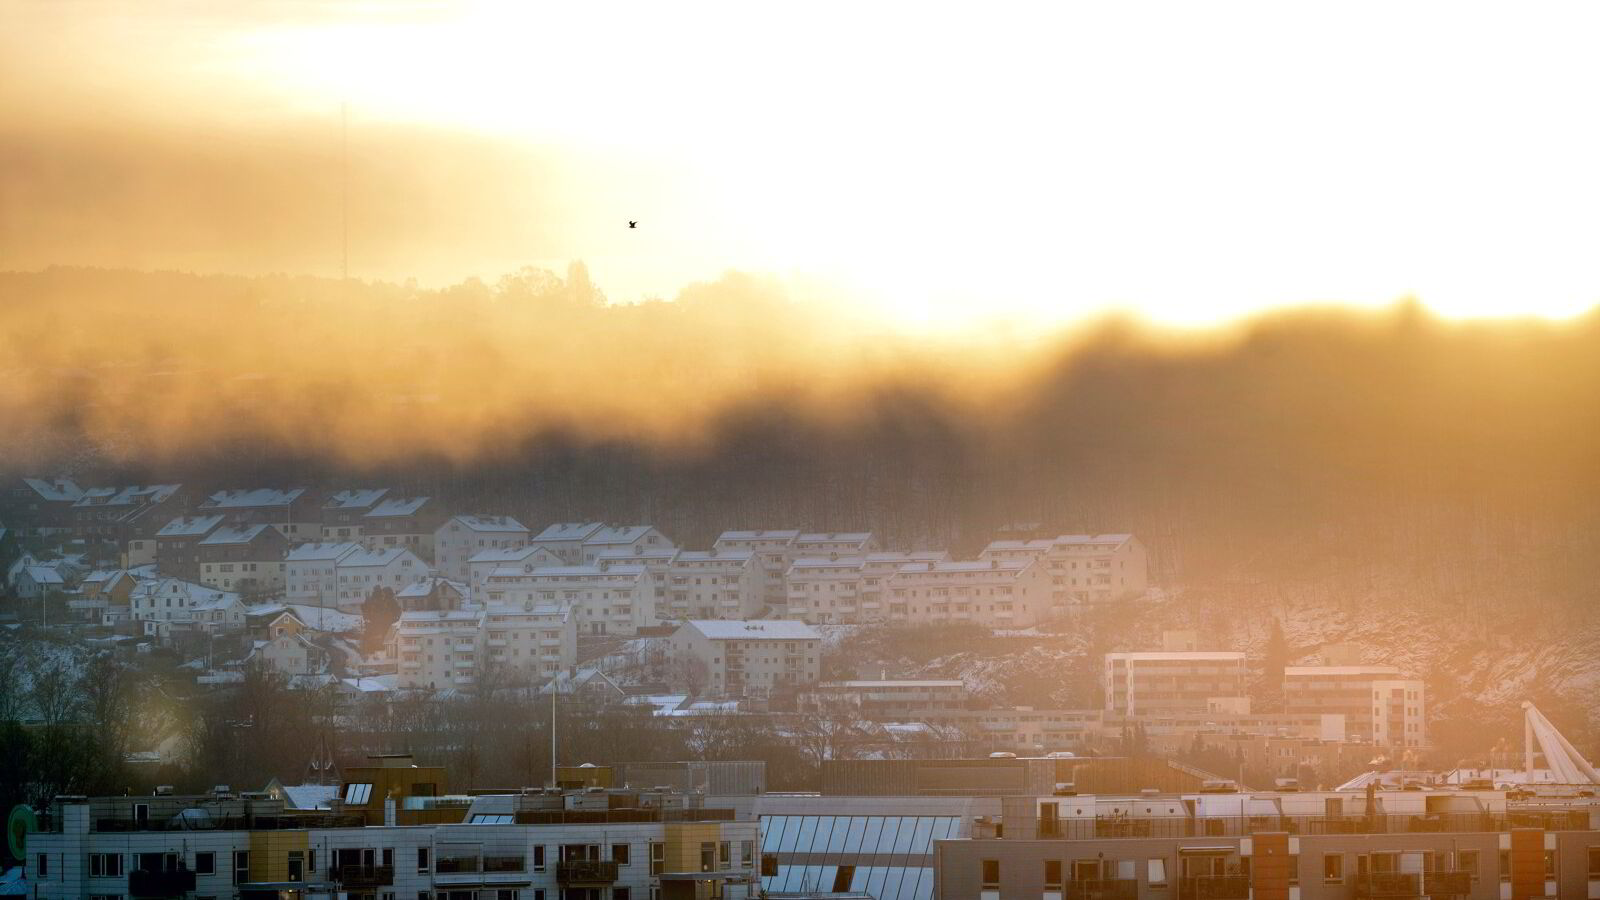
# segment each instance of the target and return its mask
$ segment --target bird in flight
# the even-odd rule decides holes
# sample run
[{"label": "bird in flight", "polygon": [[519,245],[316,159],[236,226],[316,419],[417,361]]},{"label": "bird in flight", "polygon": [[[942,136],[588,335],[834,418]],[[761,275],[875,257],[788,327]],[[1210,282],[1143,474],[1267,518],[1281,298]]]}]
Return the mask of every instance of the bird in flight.
[{"label": "bird in flight", "polygon": [[628,225],[629,228],[632,229],[636,228],[638,222],[634,220],[629,220]]}]

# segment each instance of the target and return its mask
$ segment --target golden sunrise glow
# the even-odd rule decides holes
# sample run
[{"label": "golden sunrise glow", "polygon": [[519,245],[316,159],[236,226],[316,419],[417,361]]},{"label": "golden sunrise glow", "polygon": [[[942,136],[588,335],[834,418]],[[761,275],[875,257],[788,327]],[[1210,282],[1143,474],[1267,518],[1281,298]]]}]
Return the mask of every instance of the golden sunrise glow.
[{"label": "golden sunrise glow", "polygon": [[[1346,5],[1321,11],[1274,3],[1119,5],[1010,4],[990,9],[914,5],[355,3],[252,4],[196,15],[189,4],[75,7],[72,14],[32,6],[22,31],[67,33],[98,75],[71,74],[105,96],[125,67],[153,107],[169,94],[186,116],[317,123],[334,154],[340,106],[348,103],[358,178],[372,160],[406,156],[395,127],[460,132],[565,163],[558,178],[485,181],[483,192],[538,209],[493,209],[489,230],[538,232],[495,248],[469,238],[403,261],[378,257],[373,234],[352,235],[355,274],[438,283],[583,258],[612,301],[673,296],[683,285],[736,267],[818,283],[901,328],[957,329],[985,323],[1055,324],[1114,309],[1168,324],[1206,324],[1292,304],[1385,306],[1408,296],[1447,316],[1573,316],[1600,301],[1592,248],[1600,244],[1600,135],[1588,110],[1600,63],[1587,45],[1600,16],[1592,6],[1556,4],[1529,10],[1469,4]],[[432,159],[418,171],[462,177],[472,169]],[[162,41],[112,41],[132,28]]]}]

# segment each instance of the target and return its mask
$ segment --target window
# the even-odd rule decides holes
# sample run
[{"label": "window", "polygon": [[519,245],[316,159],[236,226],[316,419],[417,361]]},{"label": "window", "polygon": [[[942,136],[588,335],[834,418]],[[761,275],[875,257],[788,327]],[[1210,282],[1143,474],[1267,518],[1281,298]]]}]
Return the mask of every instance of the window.
[{"label": "window", "polygon": [[714,843],[710,842],[702,842],[700,852],[700,872],[711,872],[715,870],[715,859],[716,847]]},{"label": "window", "polygon": [[1063,870],[1062,860],[1045,860],[1044,865],[1044,881],[1046,889],[1060,889],[1063,884],[1062,874]]},{"label": "window", "polygon": [[753,866],[754,846],[754,842],[749,840],[741,841],[741,854],[740,858],[742,866],[748,868]]},{"label": "window", "polygon": [[533,854],[533,872],[543,872],[546,870],[545,851],[545,847],[541,845],[537,845],[532,848]]},{"label": "window", "polygon": [[620,866],[625,866],[629,864],[630,860],[630,845],[625,843],[612,845],[612,858],[615,863]]},{"label": "window", "polygon": [[719,851],[718,855],[719,863],[719,870],[725,870],[731,868],[731,842],[723,841],[719,845]]},{"label": "window", "polygon": [[372,783],[351,783],[346,785],[344,800],[345,804],[358,805],[366,805],[370,799]]},{"label": "window", "polygon": [[123,875],[123,858],[121,854],[111,853],[91,853],[89,857],[89,873],[91,877],[117,877]]},{"label": "window", "polygon": [[47,878],[49,874],[48,863],[48,854],[37,854],[35,870],[37,878]]},{"label": "window", "polygon": [[1460,870],[1468,873],[1474,882],[1479,876],[1479,850],[1460,850],[1458,854],[1458,864]]},{"label": "window", "polygon": [[1499,851],[1499,876],[1501,882],[1510,882],[1511,878],[1511,856],[1509,851],[1505,850]]},{"label": "window", "polygon": [[293,882],[299,882],[304,880],[304,851],[288,851],[287,856],[287,880]]},{"label": "window", "polygon": [[1323,878],[1325,884],[1338,884],[1343,882],[1343,866],[1344,858],[1342,854],[1325,854],[1323,858]]},{"label": "window", "polygon": [[1162,858],[1147,859],[1147,880],[1150,888],[1167,888],[1166,860]]},{"label": "window", "polygon": [[233,883],[238,884],[249,882],[250,878],[250,856],[249,851],[234,851],[234,868]]},{"label": "window", "polygon": [[986,889],[998,889],[1000,880],[1000,861],[996,859],[986,859],[981,862],[982,887]]},{"label": "window", "polygon": [[416,858],[416,868],[418,873],[427,873],[430,869],[430,852],[429,848],[418,848]]},{"label": "window", "polygon": [[209,851],[195,852],[194,863],[196,875],[215,875],[215,853]]},{"label": "window", "polygon": [[1600,847],[1588,847],[1588,866],[1587,868],[1589,880],[1600,879]]},{"label": "window", "polygon": [[650,874],[654,876],[662,873],[665,868],[665,844],[660,842],[652,842],[650,845]]}]

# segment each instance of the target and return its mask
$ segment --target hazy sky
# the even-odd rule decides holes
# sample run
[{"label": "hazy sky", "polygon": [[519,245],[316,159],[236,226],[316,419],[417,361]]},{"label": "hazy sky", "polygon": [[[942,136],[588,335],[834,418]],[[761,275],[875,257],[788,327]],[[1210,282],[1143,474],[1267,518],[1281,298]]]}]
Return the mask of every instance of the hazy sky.
[{"label": "hazy sky", "polygon": [[31,268],[58,262],[223,271],[339,273],[340,103],[349,104],[352,275],[439,283],[581,257],[612,300],[674,295],[686,283],[736,267],[819,280],[918,325],[948,326],[1010,312],[1055,321],[1118,305],[1167,321],[1204,322],[1274,305],[1322,302],[1381,304],[1411,294],[1446,314],[1571,314],[1600,300],[1600,198],[1596,6],[1580,4],[694,4],[680,3],[54,2],[0,1],[0,267]]}]

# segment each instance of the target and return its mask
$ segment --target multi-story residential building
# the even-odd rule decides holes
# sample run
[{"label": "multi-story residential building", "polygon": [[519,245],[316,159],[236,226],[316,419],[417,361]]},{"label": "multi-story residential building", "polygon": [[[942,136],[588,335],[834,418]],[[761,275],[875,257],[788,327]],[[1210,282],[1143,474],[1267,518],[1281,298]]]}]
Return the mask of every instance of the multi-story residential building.
[{"label": "multi-story residential building", "polygon": [[89,488],[71,505],[68,516],[72,531],[80,537],[105,539],[121,544],[142,530],[148,530],[144,523],[162,521],[183,506],[182,486],[177,484]]},{"label": "multi-story residential building", "polygon": [[29,834],[23,875],[32,895],[41,898],[129,897],[314,898],[461,900],[598,900],[694,900],[711,897],[742,900],[758,894],[759,823],[730,809],[706,808],[700,795],[655,791],[608,790],[441,796],[441,770],[412,767],[406,758],[393,765],[353,768],[329,810],[296,810],[264,793],[58,798],[42,818],[42,829]]},{"label": "multi-story residential building", "polygon": [[1108,714],[1133,718],[1146,715],[1205,712],[1215,708],[1215,699],[1246,697],[1246,662],[1244,653],[1227,651],[1122,652],[1106,654],[1104,660],[1104,708]]},{"label": "multi-story residential building", "polygon": [[360,519],[361,534],[359,540],[368,550],[382,550],[394,548],[405,548],[423,560],[432,561],[434,536],[439,527],[448,517],[441,504],[428,497],[399,497],[391,494],[376,503]]},{"label": "multi-story residential building", "polygon": [[801,533],[796,530],[771,530],[739,531],[724,531],[713,545],[716,551],[748,551],[752,553],[755,565],[762,574],[762,594],[763,604],[776,610],[784,609],[787,603],[784,576],[796,555],[792,545]]},{"label": "multi-story residential building", "polygon": [[285,489],[219,490],[199,503],[196,509],[197,515],[222,515],[226,524],[237,525],[268,524],[279,530],[290,543],[318,540],[321,536],[320,506],[314,494],[304,488]]},{"label": "multi-story residential building", "polygon": [[836,704],[847,704],[863,718],[898,721],[919,720],[966,709],[972,696],[962,680],[890,679],[821,682],[807,689],[800,697],[800,710],[825,709]]},{"label": "multi-story residential building", "polygon": [[468,605],[472,598],[472,591],[466,584],[436,576],[405,586],[395,594],[401,610],[450,610],[462,608]]},{"label": "multi-story residential building", "polygon": [[130,595],[130,614],[133,621],[140,623],[142,633],[165,637],[173,631],[189,629],[214,632],[242,630],[247,622],[245,609],[239,594],[173,578],[161,578],[137,583]]},{"label": "multi-story residential building", "polygon": [[405,611],[396,625],[393,652],[398,664],[398,687],[414,689],[472,689],[490,677],[505,680],[529,679],[543,681],[576,664],[576,620],[570,608],[555,604],[487,605],[451,610]]},{"label": "multi-story residential building", "polygon": [[889,620],[905,622],[970,622],[998,628],[1027,628],[1049,619],[1054,615],[1049,577],[1036,561],[991,559],[971,561],[916,562],[902,565],[886,582]]},{"label": "multi-story residential building", "polygon": [[605,567],[586,565],[534,568],[529,571],[501,570],[487,578],[482,594],[488,603],[556,603],[573,609],[580,634],[634,635],[639,628],[657,624],[654,585],[643,565],[612,565]]},{"label": "multi-story residential building", "polygon": [[24,477],[11,482],[5,497],[4,509],[6,517],[23,536],[37,536],[65,530],[71,522],[71,506],[83,496],[84,490],[71,478],[61,476],[53,478]]},{"label": "multi-story residential building", "polygon": [[529,542],[530,533],[526,526],[509,516],[459,515],[452,517],[439,526],[434,535],[434,568],[442,576],[464,583],[471,583],[470,561],[474,556],[487,550],[508,550],[526,547]]},{"label": "multi-story residential building", "polygon": [[638,555],[673,548],[672,542],[658,530],[648,525],[610,526],[601,528],[583,539],[580,551],[583,564],[593,565],[601,555],[612,555],[618,552],[631,552]]},{"label": "multi-story residential building", "polygon": [[285,586],[284,561],[288,551],[288,541],[279,530],[268,524],[240,525],[224,525],[218,527],[196,544],[200,562],[200,582],[210,587],[256,595],[281,592]]},{"label": "multi-story residential building", "polygon": [[78,585],[76,592],[67,596],[67,607],[79,620],[96,624],[111,624],[128,619],[131,612],[131,593],[140,580],[126,569],[93,571],[84,576]]},{"label": "multi-story residential building", "polygon": [[387,488],[355,489],[339,491],[330,495],[321,508],[322,541],[340,543],[360,540],[361,535],[362,519],[388,492]]},{"label": "multi-story residential building", "polygon": [[584,561],[583,542],[606,527],[604,523],[558,523],[550,525],[531,538],[530,543],[534,546],[546,549],[567,565],[578,565]]},{"label": "multi-story residential building", "polygon": [[[861,606],[860,592],[865,560],[862,556],[832,555],[819,557],[801,557],[794,560],[785,576],[787,591],[787,616],[815,624],[854,624],[866,618]],[[882,618],[881,606],[875,618]]]},{"label": "multi-story residential building", "polygon": [[888,605],[885,590],[889,579],[904,565],[910,563],[938,563],[948,561],[948,551],[939,550],[935,551],[883,551],[864,554],[858,597],[862,621],[880,621],[888,618]]},{"label": "multi-story residential building", "polygon": [[666,615],[669,594],[668,586],[672,564],[680,551],[671,547],[648,549],[640,547],[618,547],[602,551],[595,556],[593,565],[605,572],[619,566],[639,567],[644,570],[649,607],[658,621]]},{"label": "multi-story residential building", "polygon": [[1148,557],[1142,543],[1132,534],[1085,535],[1075,534],[1042,539],[1016,540],[998,540],[990,543],[980,554],[981,559],[1032,559],[1041,561],[1050,575],[1055,606],[1061,611],[1132,597],[1144,596],[1148,588]]},{"label": "multi-story residential building", "polygon": [[518,573],[529,573],[538,568],[562,566],[567,564],[552,551],[542,546],[530,545],[519,547],[483,550],[470,557],[467,564],[468,578],[465,583],[475,592],[482,592],[491,575],[499,574],[503,576]]},{"label": "multi-story residential building", "polygon": [[407,547],[391,546],[378,549],[365,548],[341,557],[335,564],[338,587],[337,606],[342,610],[357,611],[374,591],[381,588],[398,593],[406,587],[430,578],[433,573],[427,564]]},{"label": "multi-story residential building", "polygon": [[164,575],[194,581],[200,578],[199,542],[223,523],[223,516],[215,514],[203,516],[181,517],[173,519],[155,533],[157,571]]},{"label": "multi-story residential building", "polygon": [[705,692],[718,696],[766,696],[778,690],[802,688],[819,680],[821,668],[821,634],[808,624],[787,620],[690,620],[679,626],[668,642],[673,682],[696,693]]},{"label": "multi-story residential building", "polygon": [[1600,872],[1594,852],[1596,836],[1589,808],[1518,809],[1499,791],[1314,791],[1004,797],[999,822],[980,823],[971,839],[935,842],[936,897],[993,900],[1106,897],[1130,900],[1263,900],[1270,897],[1333,900],[1422,897],[1480,900],[1585,897]]},{"label": "multi-story residential building", "polygon": [[658,607],[661,617],[675,620],[698,619],[748,619],[759,614],[764,606],[764,574],[756,565],[753,552],[748,550],[712,550],[708,551],[679,551],[667,570],[663,604]]},{"label": "multi-story residential building", "polygon": [[1339,714],[1344,717],[1348,739],[1395,747],[1419,747],[1427,745],[1424,686],[1421,680],[1406,678],[1396,666],[1291,666],[1284,669],[1283,686],[1286,711],[1293,715]]},{"label": "multi-story residential building", "polygon": [[286,602],[323,607],[338,606],[339,590],[337,567],[340,561],[363,550],[358,543],[347,540],[338,542],[322,542],[301,544],[290,549],[285,560]]}]

